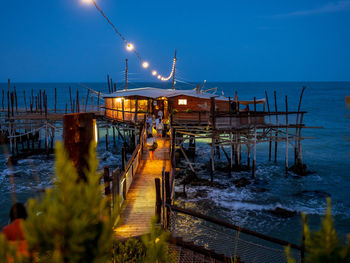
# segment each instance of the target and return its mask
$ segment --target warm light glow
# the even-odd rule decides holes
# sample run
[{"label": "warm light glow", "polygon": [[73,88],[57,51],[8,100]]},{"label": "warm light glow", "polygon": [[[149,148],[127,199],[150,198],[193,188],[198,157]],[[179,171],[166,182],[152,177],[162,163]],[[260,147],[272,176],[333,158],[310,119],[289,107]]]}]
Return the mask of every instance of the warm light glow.
[{"label": "warm light glow", "polygon": [[134,49],[134,45],[130,43],[128,43],[126,47],[127,50],[129,51],[133,51]]},{"label": "warm light glow", "polygon": [[159,76],[156,78],[161,79],[161,75],[157,75]]},{"label": "warm light glow", "polygon": [[122,98],[116,98],[116,102],[119,103],[122,101]]},{"label": "warm light glow", "polygon": [[148,68],[149,67],[149,63],[145,61],[142,63],[142,67],[144,68]]},{"label": "warm light glow", "polygon": [[153,76],[156,76],[157,75],[157,71],[153,70],[152,73]]},{"label": "warm light glow", "polygon": [[92,4],[92,0],[82,0],[80,1],[84,4]]},{"label": "warm light glow", "polygon": [[98,128],[96,123],[96,119],[93,119],[93,132],[94,140],[97,145],[98,142]]},{"label": "warm light glow", "polygon": [[178,99],[178,105],[187,105],[187,99]]}]

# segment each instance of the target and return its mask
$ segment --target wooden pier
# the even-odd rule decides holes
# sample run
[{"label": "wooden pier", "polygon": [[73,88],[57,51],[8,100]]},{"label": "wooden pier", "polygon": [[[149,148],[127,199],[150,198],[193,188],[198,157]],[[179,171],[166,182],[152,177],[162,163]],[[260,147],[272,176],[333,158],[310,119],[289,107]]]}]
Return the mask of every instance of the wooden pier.
[{"label": "wooden pier", "polygon": [[122,239],[139,236],[149,232],[151,224],[151,219],[155,216],[156,202],[155,178],[159,178],[161,179],[163,167],[164,167],[165,171],[170,171],[170,155],[169,148],[170,142],[169,138],[157,138],[158,147],[155,151],[155,160],[149,160],[149,154],[146,148],[142,154],[142,159],[134,177],[133,182],[126,197],[126,204],[121,214],[121,223],[115,230],[117,239]]}]

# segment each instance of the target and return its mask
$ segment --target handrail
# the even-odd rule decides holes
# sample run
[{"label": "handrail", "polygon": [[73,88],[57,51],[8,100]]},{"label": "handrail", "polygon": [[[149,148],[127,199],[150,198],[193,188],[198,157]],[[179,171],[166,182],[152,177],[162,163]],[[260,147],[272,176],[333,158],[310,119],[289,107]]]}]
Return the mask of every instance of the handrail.
[{"label": "handrail", "polygon": [[267,241],[281,245],[286,246],[290,246],[290,247],[298,250],[302,250],[302,247],[298,245],[282,240],[259,233],[242,227],[238,226],[232,224],[218,219],[213,217],[201,214],[192,210],[181,208],[177,206],[171,205],[169,206],[171,207],[168,206],[171,210],[198,218],[208,221],[212,223],[232,229],[249,235],[254,236]]}]

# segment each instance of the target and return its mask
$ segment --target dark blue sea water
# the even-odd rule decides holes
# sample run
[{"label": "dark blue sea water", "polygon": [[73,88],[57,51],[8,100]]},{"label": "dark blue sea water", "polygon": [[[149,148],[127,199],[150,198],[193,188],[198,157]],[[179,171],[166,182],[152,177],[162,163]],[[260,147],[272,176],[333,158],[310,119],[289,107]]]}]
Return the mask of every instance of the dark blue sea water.
[{"label": "dark blue sea water", "polygon": [[[273,96],[273,91],[277,91],[277,101],[278,109],[285,110],[284,100],[287,94],[289,110],[297,110],[299,98],[302,86],[306,86],[301,109],[308,112],[304,117],[304,122],[309,126],[322,126],[322,129],[304,129],[303,136],[316,138],[303,141],[303,161],[314,174],[300,178],[292,175],[286,176],[284,170],[285,143],[279,143],[278,163],[268,162],[268,144],[259,144],[257,148],[257,169],[256,176],[267,191],[261,193],[253,191],[252,187],[237,189],[232,184],[224,189],[220,189],[201,187],[188,187],[188,199],[179,199],[184,206],[201,210],[206,213],[223,218],[241,226],[293,242],[299,243],[301,230],[301,219],[300,215],[287,219],[278,218],[265,211],[278,206],[307,214],[309,225],[314,229],[319,226],[320,218],[325,213],[326,203],[325,194],[314,194],[306,191],[317,191],[330,194],[332,199],[332,212],[334,216],[336,227],[343,237],[350,231],[350,109],[346,105],[345,96],[350,94],[350,82],[306,82],[238,83],[206,83],[204,89],[218,87],[218,93],[233,97],[236,90],[240,99],[265,98],[265,89],[269,94],[270,108],[274,107]],[[38,189],[51,185],[54,168],[53,158],[33,157],[19,162],[14,168],[16,199],[23,201],[36,194]],[[54,88],[57,88],[58,100],[57,108],[65,109],[66,101],[70,109],[68,86],[72,86],[72,94],[75,99],[78,88],[80,99],[85,98],[87,90],[81,85],[76,83],[15,83],[17,94],[22,94],[26,91],[27,101],[31,88],[36,93],[40,90],[46,90],[53,109]],[[0,222],[6,222],[11,200],[11,185],[8,180],[10,172],[6,165],[4,155],[0,152]],[[208,171],[203,168],[203,164],[209,160],[206,153],[209,149],[205,141],[201,141],[197,146],[197,156],[194,162],[200,177],[209,177]],[[104,142],[100,141],[99,149],[100,166],[109,165],[117,165],[120,161],[119,155],[104,151]],[[203,205],[203,198],[195,197],[196,190],[206,191],[208,196],[204,199],[213,203],[213,209],[208,209]],[[154,83],[130,83],[129,88],[149,86],[170,88],[170,84]],[[108,91],[107,85],[103,83],[83,83],[90,88],[104,92]],[[215,172],[215,180],[222,183],[229,183],[225,173]],[[195,83],[177,83],[177,89],[190,89],[195,87]],[[245,176],[250,177],[250,172],[232,173],[234,178]],[[289,147],[290,165],[293,165],[293,150]],[[7,83],[2,83],[0,89],[7,91]],[[23,105],[23,97],[19,95],[18,103]],[[243,149],[243,163],[245,160],[245,149]],[[118,82],[117,87],[123,87]],[[180,185],[177,190],[182,191]]]}]

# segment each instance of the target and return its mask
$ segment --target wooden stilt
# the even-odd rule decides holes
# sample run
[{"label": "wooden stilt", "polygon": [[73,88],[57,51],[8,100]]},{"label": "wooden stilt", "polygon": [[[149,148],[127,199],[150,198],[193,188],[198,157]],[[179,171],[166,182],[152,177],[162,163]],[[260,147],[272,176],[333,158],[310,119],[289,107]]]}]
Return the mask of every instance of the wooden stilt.
[{"label": "wooden stilt", "polygon": [[[271,124],[271,121],[270,110],[268,96],[267,92],[265,90],[265,92],[267,107],[269,115],[269,124]],[[270,130],[269,143],[269,161],[271,161],[271,157],[272,141],[272,133]]]},{"label": "wooden stilt", "polygon": [[286,147],[285,164],[285,170],[287,174],[288,172],[288,142],[289,144],[288,139],[288,101],[287,96],[285,96],[286,112]]},{"label": "wooden stilt", "polygon": [[[277,160],[278,141],[277,143],[278,136],[278,129],[277,127],[275,134],[275,142],[274,157],[274,161],[276,164]],[[274,91],[275,108],[276,116],[276,125],[278,125],[278,117],[277,110],[278,112],[277,107],[277,100],[276,91]]]}]

